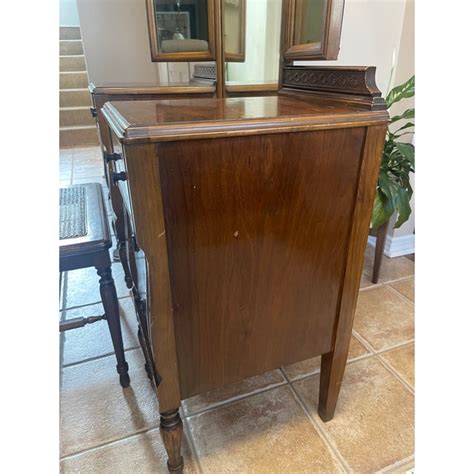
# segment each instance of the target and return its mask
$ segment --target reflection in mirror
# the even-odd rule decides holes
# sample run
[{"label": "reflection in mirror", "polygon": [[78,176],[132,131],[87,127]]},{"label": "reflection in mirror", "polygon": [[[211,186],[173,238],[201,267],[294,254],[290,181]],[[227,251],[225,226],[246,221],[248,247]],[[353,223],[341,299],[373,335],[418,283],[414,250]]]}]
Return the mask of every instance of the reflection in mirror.
[{"label": "reflection in mirror", "polygon": [[225,60],[232,62],[245,62],[245,42],[246,20],[246,0],[223,0],[223,16],[224,20],[223,25],[225,52]]},{"label": "reflection in mirror", "polygon": [[303,44],[318,43],[322,42],[325,20],[325,12],[326,0],[296,0],[295,12],[294,44]]},{"label": "reflection in mirror", "polygon": [[[244,61],[238,63],[226,62],[226,84],[253,84],[274,83],[278,82],[281,21],[282,0],[246,0],[245,43],[245,54]],[[226,34],[224,48],[227,53],[231,47]]]},{"label": "reflection in mirror", "polygon": [[209,52],[209,23],[208,0],[153,0],[156,40],[158,43],[158,49],[160,54],[191,52]]}]

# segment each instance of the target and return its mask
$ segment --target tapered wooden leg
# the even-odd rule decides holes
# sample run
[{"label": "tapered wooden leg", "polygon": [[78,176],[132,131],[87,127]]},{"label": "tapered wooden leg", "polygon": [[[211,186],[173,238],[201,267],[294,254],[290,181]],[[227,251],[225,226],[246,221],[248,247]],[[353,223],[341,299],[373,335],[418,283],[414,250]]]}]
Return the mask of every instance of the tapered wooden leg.
[{"label": "tapered wooden leg", "polygon": [[334,352],[324,354],[321,361],[320,384],[318,412],[321,419],[326,422],[331,420],[334,416],[348,355],[350,339],[350,333],[348,342],[341,347],[337,348]]},{"label": "tapered wooden leg", "polygon": [[111,272],[110,266],[106,267],[101,267],[97,268],[97,272],[100,277],[99,283],[100,285],[100,292],[105,314],[112,340],[117,362],[117,370],[120,380],[120,384],[124,387],[128,387],[130,383],[128,372],[129,367],[125,359],[123,342],[120,321],[120,316],[117,295]]},{"label": "tapered wooden leg", "polygon": [[163,413],[161,413],[160,431],[168,456],[168,470],[171,472],[182,472],[184,463],[181,454],[181,445],[183,429],[182,421],[179,414],[179,409],[177,409]]},{"label": "tapered wooden leg", "polygon": [[381,226],[376,229],[376,242],[374,262],[372,281],[374,284],[378,283],[385,244],[388,230],[388,226],[389,222],[388,222]]}]

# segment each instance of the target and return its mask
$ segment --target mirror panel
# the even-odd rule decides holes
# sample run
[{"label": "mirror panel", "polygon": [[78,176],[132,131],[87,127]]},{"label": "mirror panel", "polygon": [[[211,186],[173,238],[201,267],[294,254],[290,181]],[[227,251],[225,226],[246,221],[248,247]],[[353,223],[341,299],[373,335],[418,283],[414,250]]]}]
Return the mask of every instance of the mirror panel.
[{"label": "mirror panel", "polygon": [[[224,49],[226,53],[225,76],[226,90],[243,85],[252,86],[256,92],[258,85],[269,84],[274,84],[277,91],[279,68],[279,48],[281,28],[282,0],[246,0],[246,17],[244,34],[245,38],[245,53],[243,59],[239,62],[233,62],[227,58],[227,52],[232,50],[233,46],[237,43],[233,40],[229,40],[229,35],[224,34]],[[223,0],[225,5],[232,0]],[[230,9],[230,6],[225,6],[224,9]],[[225,32],[230,31],[226,27]]]},{"label": "mirror panel", "polygon": [[225,60],[231,62],[245,62],[245,52],[246,16],[246,6],[247,0],[223,0],[223,33],[225,49]]},{"label": "mirror panel", "polygon": [[214,0],[147,0],[147,13],[151,52],[153,61],[195,61],[214,59]]},{"label": "mirror panel", "polygon": [[294,45],[302,44],[319,43],[323,40],[325,8],[326,4],[326,0],[296,0],[295,11]]},{"label": "mirror panel", "polygon": [[344,6],[344,0],[283,0],[283,22],[282,26],[284,33],[282,37],[282,51],[285,61],[304,60],[335,60],[338,56]]}]

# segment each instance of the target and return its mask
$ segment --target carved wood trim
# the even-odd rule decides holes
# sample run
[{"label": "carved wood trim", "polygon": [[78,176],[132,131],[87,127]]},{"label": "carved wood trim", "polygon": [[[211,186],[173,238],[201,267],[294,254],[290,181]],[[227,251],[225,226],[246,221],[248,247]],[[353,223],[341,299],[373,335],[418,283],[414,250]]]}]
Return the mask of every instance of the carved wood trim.
[{"label": "carved wood trim", "polygon": [[282,91],[297,91],[299,90],[320,93],[324,93],[334,98],[337,94],[341,99],[348,95],[349,101],[351,96],[363,98],[363,101],[370,105],[371,110],[386,110],[386,105],[384,100],[381,96],[381,91],[377,88],[375,80],[375,74],[376,68],[372,66],[366,67],[319,67],[297,66],[285,66],[282,72]]}]

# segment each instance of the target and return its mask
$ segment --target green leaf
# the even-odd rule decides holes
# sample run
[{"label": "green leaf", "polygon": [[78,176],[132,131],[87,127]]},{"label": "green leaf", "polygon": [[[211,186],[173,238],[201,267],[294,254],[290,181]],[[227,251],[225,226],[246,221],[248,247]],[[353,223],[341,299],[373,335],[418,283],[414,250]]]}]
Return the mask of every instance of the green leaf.
[{"label": "green leaf", "polygon": [[390,91],[386,99],[387,104],[387,108],[391,107],[395,103],[402,99],[407,98],[414,96],[415,92],[415,76],[413,76],[403,84],[395,87]]},{"label": "green leaf", "polygon": [[414,169],[415,160],[414,162],[415,149],[413,145],[408,143],[404,143],[396,142],[395,145],[396,148],[400,153],[410,164]]},{"label": "green leaf", "polygon": [[404,119],[411,119],[415,117],[415,109],[413,108],[411,108],[404,111],[403,114],[395,116],[391,118],[390,123],[394,123],[397,121]]},{"label": "green leaf", "polygon": [[411,122],[409,122],[407,123],[393,132],[392,135],[395,136],[395,134],[396,134],[401,131],[408,128],[416,126],[415,125],[415,124]]},{"label": "green leaf", "polygon": [[381,191],[385,196],[385,197],[391,201],[391,207],[394,207],[397,198],[398,192],[398,186],[389,179],[385,174],[381,173],[379,176],[378,184]]},{"label": "green leaf", "polygon": [[411,213],[411,208],[410,206],[408,193],[406,189],[400,187],[397,200],[396,209],[398,213],[398,218],[395,224],[394,228],[399,228],[403,223],[407,221]]},{"label": "green leaf", "polygon": [[394,211],[389,200],[378,189],[376,193],[372,215],[372,226],[375,228],[379,227],[387,222],[390,218]]}]

